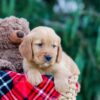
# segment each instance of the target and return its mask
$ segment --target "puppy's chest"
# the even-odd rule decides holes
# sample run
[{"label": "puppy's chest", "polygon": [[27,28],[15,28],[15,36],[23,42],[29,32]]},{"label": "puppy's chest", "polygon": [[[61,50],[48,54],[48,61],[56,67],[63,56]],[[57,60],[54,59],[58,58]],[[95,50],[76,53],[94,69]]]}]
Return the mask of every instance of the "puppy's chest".
[{"label": "puppy's chest", "polygon": [[50,75],[54,76],[54,73],[52,72],[40,70],[40,73],[43,75]]}]

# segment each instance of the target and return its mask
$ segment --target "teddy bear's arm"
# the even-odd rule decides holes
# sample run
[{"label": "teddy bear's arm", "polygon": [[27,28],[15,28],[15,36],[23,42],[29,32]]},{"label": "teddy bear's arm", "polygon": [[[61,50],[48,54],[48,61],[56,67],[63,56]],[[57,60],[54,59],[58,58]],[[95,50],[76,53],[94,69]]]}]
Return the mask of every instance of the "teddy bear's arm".
[{"label": "teddy bear's arm", "polygon": [[16,71],[16,70],[13,64],[10,62],[6,60],[0,59],[0,70],[7,70]]}]

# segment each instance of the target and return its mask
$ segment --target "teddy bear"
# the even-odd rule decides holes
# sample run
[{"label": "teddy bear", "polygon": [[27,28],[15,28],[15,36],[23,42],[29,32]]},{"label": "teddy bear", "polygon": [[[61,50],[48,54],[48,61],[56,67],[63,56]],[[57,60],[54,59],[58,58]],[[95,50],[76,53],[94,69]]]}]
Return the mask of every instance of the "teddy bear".
[{"label": "teddy bear", "polygon": [[12,16],[11,17],[7,17],[3,19],[0,19],[0,69],[5,69],[7,66],[7,70],[8,69],[19,72],[23,72],[22,67],[22,57],[19,52],[19,48],[18,50],[20,44],[25,36],[30,32],[29,26],[29,22],[25,19],[23,18],[19,18]]},{"label": "teddy bear", "polygon": [[[28,21],[27,20],[23,18],[19,18],[12,16],[11,17],[7,17],[3,19],[0,19],[0,69],[10,69],[10,70],[22,73],[23,72],[22,63],[23,58],[22,57],[19,51],[19,46],[23,40],[24,37],[30,32],[29,25]],[[59,99],[60,100],[65,100],[69,99],[71,100],[75,100],[77,94],[79,90],[78,89],[74,89],[72,90],[74,84],[74,88],[76,84],[75,83],[77,82],[77,78],[76,78],[72,76],[72,78],[70,78],[72,84],[71,84],[69,88],[68,93],[62,93]],[[72,79],[73,78],[75,79]]]}]

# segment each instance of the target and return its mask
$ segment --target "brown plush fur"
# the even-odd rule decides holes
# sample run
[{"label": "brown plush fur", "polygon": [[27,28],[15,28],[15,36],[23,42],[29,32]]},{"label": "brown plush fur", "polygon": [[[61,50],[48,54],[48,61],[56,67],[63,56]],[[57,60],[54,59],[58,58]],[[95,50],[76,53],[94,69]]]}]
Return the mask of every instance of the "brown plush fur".
[{"label": "brown plush fur", "polygon": [[0,70],[12,70],[16,72],[16,69],[12,63],[3,59],[0,59]]},{"label": "brown plush fur", "polygon": [[[24,36],[25,36],[30,32],[29,28],[29,24],[28,21],[23,18],[17,18],[13,16],[9,17],[3,19],[0,19],[0,58],[1,60],[5,60],[11,62],[12,64],[13,65],[14,65],[18,73],[19,72],[20,72],[22,68],[22,58],[20,54],[18,49],[19,45],[22,41]],[[19,31],[19,36],[17,35],[18,33]],[[21,33],[21,37],[20,35]]]}]

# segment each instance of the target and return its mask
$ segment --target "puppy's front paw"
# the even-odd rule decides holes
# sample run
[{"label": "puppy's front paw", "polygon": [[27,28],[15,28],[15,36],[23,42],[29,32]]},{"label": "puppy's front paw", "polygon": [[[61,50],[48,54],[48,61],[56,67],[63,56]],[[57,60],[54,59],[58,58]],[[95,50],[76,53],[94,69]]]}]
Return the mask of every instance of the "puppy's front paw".
[{"label": "puppy's front paw", "polygon": [[58,92],[62,93],[63,92],[67,92],[69,88],[68,79],[69,78],[55,78],[54,82],[55,84],[55,88]]},{"label": "puppy's front paw", "polygon": [[42,81],[42,77],[40,73],[39,72],[31,71],[33,70],[27,72],[27,78],[29,82],[33,85],[39,85]]}]

